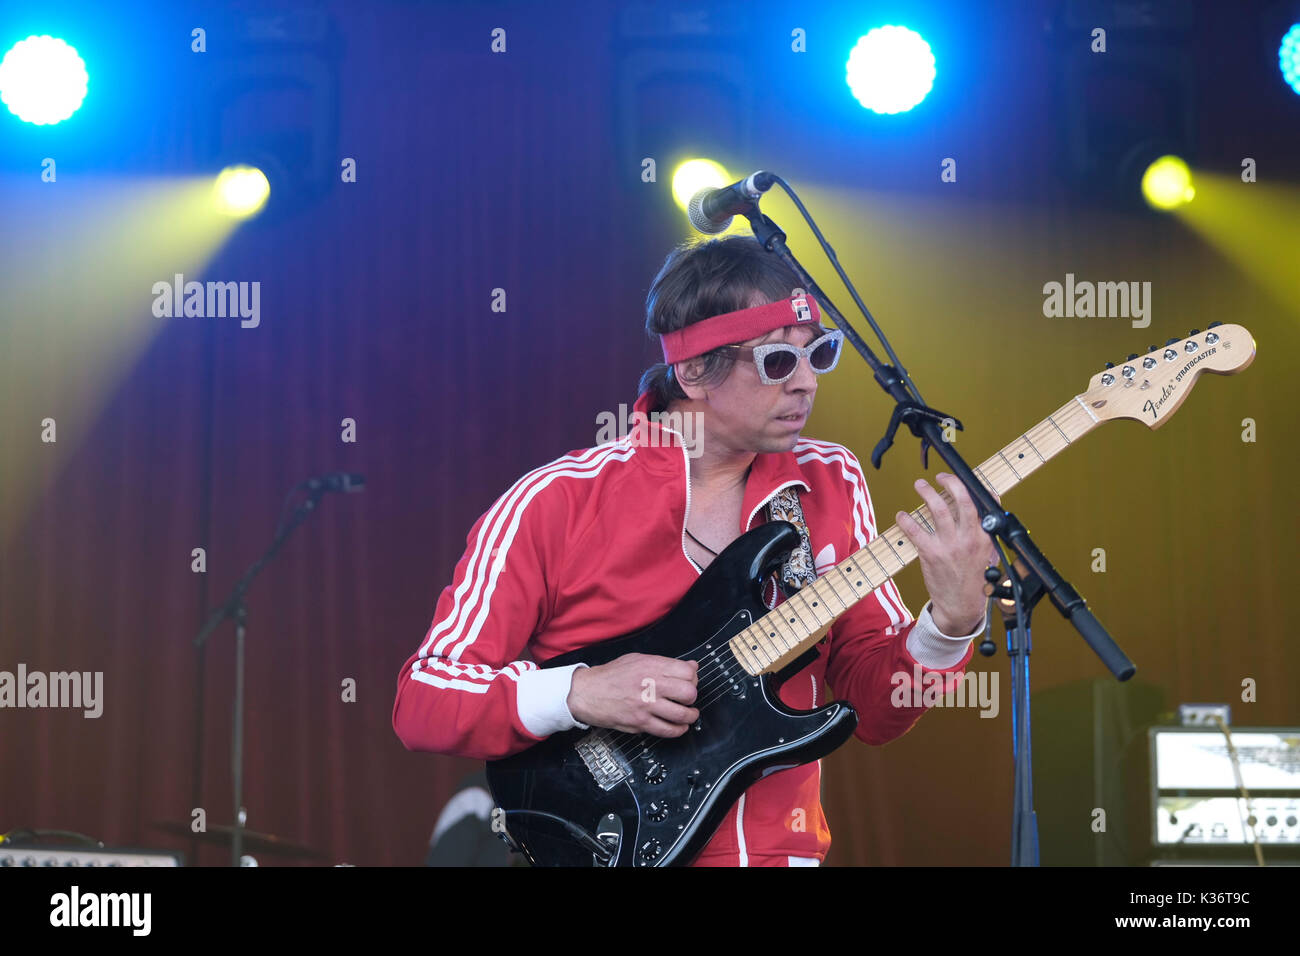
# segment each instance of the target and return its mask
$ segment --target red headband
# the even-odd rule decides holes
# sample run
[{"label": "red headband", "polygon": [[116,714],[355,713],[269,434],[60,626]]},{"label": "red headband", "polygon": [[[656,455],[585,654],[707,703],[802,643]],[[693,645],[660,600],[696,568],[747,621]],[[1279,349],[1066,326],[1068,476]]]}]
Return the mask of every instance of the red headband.
[{"label": "red headband", "polygon": [[821,313],[814,297],[799,293],[788,299],[781,299],[771,303],[711,317],[687,326],[680,330],[661,335],[661,341],[665,362],[671,364],[693,358],[724,345],[738,343],[789,325],[816,324],[820,323]]}]

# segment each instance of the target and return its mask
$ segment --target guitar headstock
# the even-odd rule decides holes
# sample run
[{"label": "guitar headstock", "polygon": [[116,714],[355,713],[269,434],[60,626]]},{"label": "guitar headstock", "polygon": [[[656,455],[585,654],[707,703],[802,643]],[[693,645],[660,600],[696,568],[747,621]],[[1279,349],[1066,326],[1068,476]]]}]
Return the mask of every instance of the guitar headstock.
[{"label": "guitar headstock", "polygon": [[1092,377],[1087,391],[1078,396],[1099,420],[1129,418],[1141,421],[1153,429],[1158,427],[1178,409],[1203,371],[1227,376],[1247,368],[1255,358],[1255,342],[1243,326],[1214,322],[1203,332],[1196,330],[1182,340],[1171,339],[1162,347],[1152,346],[1145,355],[1131,355],[1123,363],[1108,363],[1105,370]]}]

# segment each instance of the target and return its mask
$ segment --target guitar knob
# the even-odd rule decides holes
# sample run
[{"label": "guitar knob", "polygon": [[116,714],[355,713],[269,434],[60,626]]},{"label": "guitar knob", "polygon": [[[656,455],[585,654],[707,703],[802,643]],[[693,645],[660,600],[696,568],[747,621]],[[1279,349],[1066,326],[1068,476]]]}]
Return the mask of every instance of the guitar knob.
[{"label": "guitar knob", "polygon": [[654,801],[647,805],[646,811],[646,815],[648,819],[654,822],[661,822],[668,816],[668,809],[667,805],[658,801]]},{"label": "guitar knob", "polygon": [[645,781],[650,784],[655,785],[662,783],[668,773],[667,768],[657,761],[654,761],[645,772]]},{"label": "guitar knob", "polygon": [[647,862],[655,860],[661,855],[662,846],[659,840],[652,839],[645,842],[639,849],[639,854],[642,860]]}]

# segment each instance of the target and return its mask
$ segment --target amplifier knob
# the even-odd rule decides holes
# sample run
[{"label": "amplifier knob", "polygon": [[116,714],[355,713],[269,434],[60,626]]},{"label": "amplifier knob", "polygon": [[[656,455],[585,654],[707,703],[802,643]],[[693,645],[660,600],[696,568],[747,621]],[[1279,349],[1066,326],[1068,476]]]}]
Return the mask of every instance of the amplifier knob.
[{"label": "amplifier knob", "polygon": [[1286,817],[1286,825],[1290,827],[1296,826],[1297,822],[1297,817],[1293,815]]},{"label": "amplifier knob", "polygon": [[1277,823],[1277,818],[1275,815],[1271,815],[1267,818],[1266,822],[1268,826],[1275,826]]}]

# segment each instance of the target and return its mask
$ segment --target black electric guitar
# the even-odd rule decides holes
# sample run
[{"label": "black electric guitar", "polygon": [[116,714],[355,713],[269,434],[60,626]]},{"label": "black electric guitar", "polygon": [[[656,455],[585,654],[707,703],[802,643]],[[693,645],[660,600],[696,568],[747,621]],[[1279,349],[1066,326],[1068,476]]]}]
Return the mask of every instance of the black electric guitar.
[{"label": "black electric guitar", "polygon": [[[683,737],[667,738],[597,728],[561,732],[516,755],[487,763],[487,777],[499,811],[493,816],[534,865],[662,866],[688,864],[704,847],[742,792],[765,773],[809,763],[831,752],[853,733],[858,719],[852,707],[840,701],[807,711],[790,710],[777,696],[782,682],[815,659],[816,646],[838,616],[908,565],[917,553],[895,525],[770,612],[760,600],[761,585],[799,543],[798,531],[786,521],[757,526],[733,542],[704,571],[673,610],[648,628],[548,660],[544,668],[581,662],[596,666],[632,652],[697,661],[697,722]],[[1000,496],[1102,422],[1132,417],[1156,429],[1176,411],[1201,373],[1234,374],[1254,361],[1255,342],[1243,326],[1218,324],[1094,375],[1088,388],[973,470],[986,486]],[[926,506],[911,513],[922,527],[932,527]]]}]

